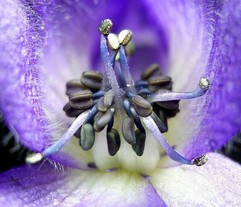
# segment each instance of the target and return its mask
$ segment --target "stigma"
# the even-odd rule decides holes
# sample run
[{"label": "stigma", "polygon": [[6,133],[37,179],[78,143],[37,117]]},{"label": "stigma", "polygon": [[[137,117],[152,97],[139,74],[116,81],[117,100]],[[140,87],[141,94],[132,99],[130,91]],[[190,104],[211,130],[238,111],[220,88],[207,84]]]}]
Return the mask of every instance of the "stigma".
[{"label": "stigma", "polygon": [[[188,92],[172,92],[172,87],[173,83],[171,77],[162,75],[157,64],[150,65],[142,74],[139,80],[134,81],[129,69],[128,60],[133,53],[132,32],[128,29],[122,30],[119,34],[111,33],[113,23],[108,19],[102,21],[99,28],[100,36],[100,46],[101,56],[104,68],[104,73],[90,70],[83,72],[80,79],[72,80],[68,81],[66,85],[66,93],[69,100],[63,108],[67,116],[75,118],[72,124],[62,137],[52,145],[46,148],[44,151],[29,155],[26,159],[26,162],[31,164],[41,161],[44,157],[48,158],[57,153],[71,139],[78,139],[80,147],[85,151],[92,150],[96,144],[97,137],[105,135],[101,139],[106,139],[108,153],[110,157],[115,157],[123,146],[128,145],[136,157],[142,157],[145,151],[146,143],[153,137],[158,144],[171,159],[179,163],[200,166],[204,164],[208,160],[205,155],[191,159],[186,158],[180,154],[168,143],[163,134],[168,131],[168,118],[173,117],[179,112],[179,104],[180,100],[197,98],[204,95],[208,89],[210,84],[208,79],[204,77],[201,78],[195,90]],[[153,135],[150,138],[149,134]]]}]

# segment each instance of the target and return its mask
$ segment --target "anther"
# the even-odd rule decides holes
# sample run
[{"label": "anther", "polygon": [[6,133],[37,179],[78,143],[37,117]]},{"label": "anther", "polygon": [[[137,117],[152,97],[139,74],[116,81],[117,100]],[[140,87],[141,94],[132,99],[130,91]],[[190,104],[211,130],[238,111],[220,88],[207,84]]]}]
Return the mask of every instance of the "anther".
[{"label": "anther", "polygon": [[98,90],[101,88],[102,84],[103,77],[102,74],[94,71],[85,71],[87,72],[83,72],[82,75],[81,79],[80,79],[82,84],[87,87],[91,89]]},{"label": "anther", "polygon": [[104,107],[105,105],[108,109],[113,103],[115,95],[113,91],[114,90],[109,90],[109,91],[105,93],[104,98]]},{"label": "anther", "polygon": [[167,124],[166,120],[165,122],[156,115],[157,114],[153,112],[151,115],[152,118],[158,128],[161,132],[162,133],[167,132],[168,128],[167,129]]},{"label": "anther", "polygon": [[108,108],[108,107],[104,105],[104,97],[101,97],[98,101],[96,105],[97,108],[99,112],[106,112]]},{"label": "anther", "polygon": [[131,30],[125,29],[126,30],[122,30],[118,35],[118,39],[119,43],[125,46],[126,45],[129,43],[132,37],[132,33]]},{"label": "anther", "polygon": [[79,91],[75,93],[73,93],[69,96],[69,100],[72,101],[80,101],[90,99],[92,99],[92,92],[88,90],[81,90],[83,91]]},{"label": "anther", "polygon": [[108,107],[109,109],[113,103],[114,99],[114,92],[111,90],[110,90],[104,94],[104,96],[99,99],[96,105],[98,110],[101,112],[103,112],[107,111]]},{"label": "anther", "polygon": [[26,163],[29,164],[34,164],[42,160],[43,158],[42,154],[40,153],[35,153],[27,155],[27,157],[25,159]]},{"label": "anther", "polygon": [[103,130],[105,126],[109,123],[113,115],[113,112],[109,109],[104,113],[99,112],[99,114],[97,116],[96,120],[94,122],[94,130],[97,132],[99,132]]},{"label": "anther", "polygon": [[203,89],[208,89],[210,84],[209,80],[206,78],[204,77],[200,79],[199,86]]},{"label": "anther", "polygon": [[112,28],[113,24],[111,20],[110,19],[106,19],[102,21],[99,27],[99,32],[104,35],[108,35],[110,32]]},{"label": "anther", "polygon": [[202,155],[204,156],[201,156],[197,158],[194,159],[193,162],[196,166],[201,166],[205,164],[208,160],[208,157],[206,155]]},{"label": "anther", "polygon": [[157,105],[165,109],[171,110],[175,110],[179,109],[179,100],[175,100],[173,101],[168,101],[156,102]]},{"label": "anther", "polygon": [[145,130],[140,120],[140,118],[137,114],[134,108],[132,106],[130,109],[131,117],[133,117],[135,125],[141,132],[145,133]]},{"label": "anther", "polygon": [[111,48],[109,49],[116,50],[120,47],[120,46],[117,35],[112,33],[111,33],[107,36],[107,40],[108,46]]},{"label": "anther", "polygon": [[143,80],[147,80],[151,77],[155,75],[159,70],[159,65],[157,64],[153,64],[149,66],[144,72],[141,76],[142,81]]},{"label": "anther", "polygon": [[136,113],[142,117],[146,117],[150,115],[152,113],[153,109],[151,104],[142,97],[139,95],[135,95],[131,100],[132,103],[136,111]]},{"label": "anther", "polygon": [[71,80],[66,83],[66,94],[69,95],[74,92],[76,92],[80,90],[84,90],[87,88],[79,81],[81,80],[75,79],[73,80]]},{"label": "anther", "polygon": [[80,114],[84,112],[85,111],[80,109],[76,109],[72,107],[71,107],[69,103],[67,103],[63,108],[63,109],[65,112],[67,116],[72,117],[76,117],[80,115]]},{"label": "anther", "polygon": [[134,122],[133,118],[127,117],[123,120],[122,127],[122,132],[123,136],[128,143],[131,144],[131,145],[136,143],[136,139],[134,129]]},{"label": "anther", "polygon": [[79,139],[80,146],[81,146],[83,150],[88,150],[92,148],[94,144],[95,140],[95,134],[93,126],[90,124],[85,124],[81,127],[80,136],[80,141]]},{"label": "anther", "polygon": [[[167,115],[167,112],[162,111],[164,110],[160,110],[156,112],[155,113],[159,119],[161,124],[162,125],[158,127],[164,131],[162,133],[166,132],[167,131],[168,131]],[[155,123],[158,125],[159,125],[156,121]]]},{"label": "anther", "polygon": [[108,151],[111,156],[114,156],[118,151],[120,147],[120,142],[121,144],[119,132],[115,129],[111,129],[110,132],[107,133],[107,141]]},{"label": "anther", "polygon": [[93,106],[92,92],[88,90],[83,90],[85,91],[80,91],[76,93],[72,93],[69,97],[70,101],[69,99],[69,104],[72,108],[82,110],[87,109]]},{"label": "anther", "polygon": [[149,86],[150,85],[155,85],[153,86],[159,85],[157,86],[167,84],[171,82],[172,79],[168,76],[153,76],[155,77],[150,77],[148,81]]},{"label": "anther", "polygon": [[136,139],[136,143],[132,145],[132,147],[135,152],[138,156],[142,156],[143,155],[145,146],[146,134],[140,131],[141,130],[136,130],[135,133]]}]

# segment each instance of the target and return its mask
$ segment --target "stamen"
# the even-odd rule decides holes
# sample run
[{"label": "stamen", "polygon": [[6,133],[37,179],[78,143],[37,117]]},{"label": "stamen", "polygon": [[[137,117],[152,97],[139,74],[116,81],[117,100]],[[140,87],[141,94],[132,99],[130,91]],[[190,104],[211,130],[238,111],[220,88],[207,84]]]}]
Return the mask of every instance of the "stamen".
[{"label": "stamen", "polygon": [[115,73],[112,66],[113,65],[110,59],[106,41],[104,35],[101,35],[101,41],[100,45],[101,51],[101,56],[104,64],[105,72],[106,77],[109,84],[115,95],[115,101],[117,105],[117,114],[118,112],[121,118],[121,113],[123,112],[122,107],[122,98],[123,90],[120,89],[118,82],[116,78]]},{"label": "stamen", "polygon": [[87,71],[82,73],[82,76],[80,80],[82,84],[88,88],[96,90],[99,90],[101,88],[102,84],[103,77],[102,74],[94,71]]},{"label": "stamen", "polygon": [[140,120],[140,118],[137,114],[134,108],[131,107],[130,109],[132,116],[134,120],[134,122],[137,128],[143,133],[145,133],[145,130]]},{"label": "stamen", "polygon": [[136,143],[132,145],[133,150],[135,151],[138,156],[142,156],[143,155],[145,146],[146,134],[140,131],[141,130],[136,130],[135,133],[136,139]]},{"label": "stamen", "polygon": [[105,71],[106,76],[109,83],[115,94],[116,95],[121,97],[120,88],[117,81],[114,71],[112,67],[112,63],[111,63],[107,46],[105,37],[102,34],[101,37],[101,46],[100,44],[101,50],[101,55],[104,63]]},{"label": "stamen", "polygon": [[156,74],[159,70],[160,69],[158,64],[153,64],[149,66],[144,72],[141,76],[142,81],[143,80],[147,80]]},{"label": "stamen", "polygon": [[66,83],[66,87],[67,91],[66,89],[66,94],[69,95],[74,92],[78,92],[80,90],[84,90],[87,88],[79,81],[81,80],[76,79],[75,80],[71,80]]},{"label": "stamen", "polygon": [[177,153],[168,143],[161,132],[160,131],[157,126],[153,119],[150,117],[143,117],[145,118],[141,118],[145,125],[150,131],[154,137],[155,137],[158,142],[159,143],[170,158],[180,163],[185,164],[193,165],[194,163],[194,161],[186,158]]},{"label": "stamen", "polygon": [[108,35],[110,32],[112,28],[113,24],[111,20],[110,19],[106,19],[102,21],[99,27],[99,32],[104,35]]},{"label": "stamen", "polygon": [[127,30],[122,30],[118,35],[118,40],[120,44],[126,46],[130,41],[132,37],[132,33],[131,30],[125,29]]},{"label": "stamen", "polygon": [[106,92],[104,96],[99,99],[96,105],[97,109],[101,112],[106,112],[108,108],[110,108],[112,105],[114,101],[114,94],[112,90],[108,90],[110,91]]},{"label": "stamen", "polygon": [[76,118],[70,127],[62,137],[54,144],[45,150],[41,153],[43,157],[48,157],[48,156],[53,154],[57,152],[72,138],[74,134],[81,125],[85,122],[86,118],[90,115],[92,110],[90,110],[83,112],[81,115]]},{"label": "stamen", "polygon": [[105,113],[99,112],[95,121],[94,122],[94,128],[96,132],[98,132],[102,131],[105,127],[110,121],[113,115],[113,114],[112,110],[108,109]]},{"label": "stamen", "polygon": [[125,79],[124,74],[121,68],[120,64],[116,64],[115,69],[116,75],[117,73],[117,78],[119,82],[120,87],[121,87],[125,88],[127,85],[127,83]]},{"label": "stamen", "polygon": [[42,160],[43,159],[43,155],[40,153],[33,153],[28,155],[27,155],[25,159],[26,163],[29,164],[33,164],[38,162]]},{"label": "stamen", "polygon": [[123,120],[122,127],[122,132],[123,136],[125,139],[129,144],[134,144],[136,143],[136,139],[134,129],[134,122],[133,118],[127,117]]},{"label": "stamen", "polygon": [[69,96],[69,105],[73,108],[80,110],[88,109],[92,107],[93,105],[92,92],[87,90],[83,90],[85,91],[80,91],[73,93]]},{"label": "stamen", "polygon": [[197,158],[193,160],[194,164],[197,166],[201,166],[205,164],[208,160],[208,157],[205,155],[202,156]]},{"label": "stamen", "polygon": [[117,35],[112,33],[110,33],[107,37],[108,47],[109,45],[110,49],[115,50],[117,50],[120,46]]},{"label": "stamen", "polygon": [[93,126],[90,124],[85,124],[81,127],[80,138],[79,143],[83,150],[88,150],[92,148],[94,144],[95,140],[95,134]]},{"label": "stamen", "polygon": [[131,100],[132,103],[134,107],[137,114],[142,117],[146,117],[148,116],[152,113],[153,109],[151,104],[142,97],[139,95],[135,95]]},{"label": "stamen", "polygon": [[128,62],[126,57],[124,48],[125,47],[121,46],[119,51],[120,53],[120,66],[121,64],[122,73],[126,82],[128,86],[134,86],[134,82],[132,77],[130,73]]},{"label": "stamen", "polygon": [[156,114],[156,113],[153,112],[151,115],[151,117],[155,123],[161,133],[167,132],[168,128],[167,129],[167,124],[160,119]]},{"label": "stamen", "polygon": [[160,84],[164,84],[163,85],[167,83],[170,83],[171,82],[171,78],[168,76],[156,76],[149,78],[147,82],[149,83],[147,84],[152,86],[153,84],[154,86],[157,85],[159,86]]},{"label": "stamen", "polygon": [[174,93],[169,91],[159,91],[159,92],[152,95],[148,96],[147,100],[151,103],[155,102],[166,101],[177,100],[186,99],[190,99],[199,97],[205,94],[209,87],[209,82],[207,78],[203,78],[200,80],[199,87],[199,88],[191,92],[178,93]]},{"label": "stamen", "polygon": [[59,151],[74,135],[79,139],[79,143],[83,150],[89,150],[93,147],[95,140],[95,133],[102,131],[105,127],[109,156],[114,156],[120,148],[121,140],[119,132],[113,126],[117,116],[122,128],[121,132],[126,142],[130,144],[137,156],[142,156],[145,148],[146,132],[143,123],[152,134],[163,148],[168,156],[172,159],[180,163],[201,166],[207,161],[206,155],[191,160],[182,156],[173,149],[168,143],[162,134],[168,130],[167,117],[175,116],[179,109],[179,101],[182,99],[189,99],[201,96],[209,89],[209,82],[207,78],[201,78],[199,84],[199,88],[192,92],[180,93],[175,93],[171,92],[172,86],[172,79],[168,76],[161,76],[158,71],[159,67],[156,63],[152,65],[141,75],[141,80],[134,82],[130,72],[125,49],[128,55],[128,46],[132,37],[132,32],[129,30],[123,30],[118,35],[111,33],[112,23],[109,19],[102,21],[99,30],[101,34],[100,46],[102,59],[104,64],[105,74],[94,71],[89,71],[83,72],[80,79],[69,81],[66,86],[67,90],[66,93],[69,97],[69,102],[65,105],[63,109],[69,117],[77,117],[70,127],[62,137],[54,144],[46,149],[41,153],[37,153],[27,156],[26,163],[33,164]]},{"label": "stamen", "polygon": [[68,102],[63,108],[63,109],[65,112],[67,116],[72,117],[77,117],[78,116],[86,110],[80,110],[72,108]]},{"label": "stamen", "polygon": [[111,131],[107,133],[107,139],[108,151],[111,156],[114,156],[118,151],[120,147],[120,137],[119,132],[115,129],[111,129]]}]

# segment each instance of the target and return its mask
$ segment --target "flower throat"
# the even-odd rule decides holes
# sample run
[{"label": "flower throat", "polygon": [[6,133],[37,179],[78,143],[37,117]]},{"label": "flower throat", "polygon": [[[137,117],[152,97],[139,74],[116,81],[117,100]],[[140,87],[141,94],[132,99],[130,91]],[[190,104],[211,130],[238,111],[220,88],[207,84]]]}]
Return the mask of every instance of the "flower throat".
[{"label": "flower throat", "polygon": [[130,73],[127,57],[133,53],[133,45],[130,41],[133,33],[129,30],[123,30],[118,34],[110,33],[112,26],[111,20],[107,19],[100,24],[99,31],[101,35],[100,47],[102,60],[104,64],[105,74],[94,71],[84,71],[80,79],[68,81],[66,85],[66,93],[69,97],[69,101],[63,108],[67,116],[77,118],[63,136],[55,143],[40,153],[36,153],[28,156],[26,160],[29,163],[34,163],[39,161],[44,157],[49,157],[57,152],[74,136],[79,139],[79,144],[83,150],[89,150],[94,146],[96,134],[106,129],[106,135],[108,152],[110,156],[115,156],[121,146],[121,142],[124,141],[131,145],[133,150],[137,156],[142,156],[145,149],[145,143],[148,138],[145,133],[148,129],[170,158],[182,164],[194,164],[201,167],[207,160],[205,155],[191,160],[182,156],[173,149],[168,143],[162,134],[168,130],[167,119],[176,115],[179,110],[179,101],[182,99],[189,99],[198,97],[204,95],[209,87],[209,81],[205,78],[201,78],[197,89],[191,92],[177,93],[172,92],[172,79],[168,76],[161,75],[157,63],[149,66],[138,81],[134,81]]}]

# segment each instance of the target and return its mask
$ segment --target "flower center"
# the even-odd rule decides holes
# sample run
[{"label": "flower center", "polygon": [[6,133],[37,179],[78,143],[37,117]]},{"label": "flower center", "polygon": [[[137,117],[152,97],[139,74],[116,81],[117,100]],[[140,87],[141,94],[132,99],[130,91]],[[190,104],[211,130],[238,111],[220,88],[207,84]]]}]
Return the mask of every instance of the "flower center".
[{"label": "flower center", "polygon": [[[204,95],[209,87],[209,81],[205,78],[201,78],[198,88],[194,91],[182,93],[176,93],[172,92],[172,79],[168,76],[164,76],[160,74],[158,65],[154,64],[147,68],[138,81],[134,81],[130,73],[127,58],[133,51],[133,45],[130,41],[133,33],[129,30],[124,30],[117,34],[109,33],[112,27],[112,23],[109,19],[102,21],[99,29],[101,36],[100,48],[105,70],[104,74],[93,71],[89,71],[83,72],[80,80],[72,80],[66,83],[69,101],[64,107],[67,116],[76,118],[74,122],[63,136],[55,143],[40,153],[36,153],[28,156],[26,160],[29,163],[34,163],[41,160],[44,157],[48,157],[59,151],[73,136],[79,139],[79,144],[83,150],[93,150],[93,153],[98,152],[95,160],[98,167],[105,169],[120,167],[124,167],[132,170],[140,158],[143,165],[151,165],[150,169],[155,168],[160,158],[158,143],[170,158],[182,164],[194,164],[198,166],[203,165],[207,160],[205,155],[191,160],[184,157],[177,153],[168,143],[162,134],[168,130],[167,118],[177,115],[179,108],[179,101],[182,99],[189,99],[198,97]],[[102,156],[103,143],[98,145],[100,139],[104,139],[105,135],[107,142],[107,149],[110,157],[122,157],[117,161],[110,161]],[[137,159],[132,159],[131,156],[142,157]],[[146,135],[150,132],[153,137]],[[143,166],[144,169],[149,167]]]}]

